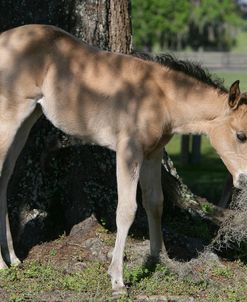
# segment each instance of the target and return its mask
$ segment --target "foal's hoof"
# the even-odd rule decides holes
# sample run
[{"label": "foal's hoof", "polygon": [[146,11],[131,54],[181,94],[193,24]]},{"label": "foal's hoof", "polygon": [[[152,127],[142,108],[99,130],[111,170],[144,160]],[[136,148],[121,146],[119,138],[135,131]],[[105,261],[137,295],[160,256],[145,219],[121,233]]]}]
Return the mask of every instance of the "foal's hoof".
[{"label": "foal's hoof", "polygon": [[18,266],[22,263],[21,262],[14,253],[12,253],[7,257],[6,262],[12,267]]},{"label": "foal's hoof", "polygon": [[9,267],[4,263],[6,262],[1,261],[0,264],[0,270],[6,269]]},{"label": "foal's hoof", "polygon": [[112,293],[112,297],[113,299],[117,299],[121,297],[122,296],[126,296],[128,295],[127,288],[124,286],[120,287],[116,289],[113,289]]},{"label": "foal's hoof", "polygon": [[21,263],[21,261],[17,258],[13,260],[12,260],[10,264],[11,267],[15,267],[20,265]]}]

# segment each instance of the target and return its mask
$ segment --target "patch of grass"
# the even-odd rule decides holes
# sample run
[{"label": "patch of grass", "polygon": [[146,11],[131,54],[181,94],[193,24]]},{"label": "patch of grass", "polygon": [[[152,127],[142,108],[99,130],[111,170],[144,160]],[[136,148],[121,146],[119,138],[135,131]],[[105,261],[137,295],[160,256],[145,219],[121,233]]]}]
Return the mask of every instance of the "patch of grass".
[{"label": "patch of grass", "polygon": [[[152,295],[175,296],[187,296],[194,297],[195,301],[214,302],[218,301],[225,302],[246,302],[247,286],[244,280],[240,282],[229,267],[213,268],[212,276],[218,277],[218,279],[210,279],[205,276],[204,281],[194,281],[190,279],[186,279],[182,280],[172,273],[171,273],[162,265],[158,265],[154,273],[148,275],[137,281],[133,282],[130,291],[130,297],[135,297],[139,295],[145,295],[149,296]],[[142,273],[143,268],[139,266],[131,269],[128,274],[126,267],[125,271],[125,276],[136,276],[140,273]],[[232,281],[234,276],[234,283]],[[122,301],[128,301],[127,299]]]},{"label": "patch of grass", "polygon": [[59,235],[59,236],[58,240],[63,241],[66,237],[66,233],[64,230],[63,234]]},{"label": "patch of grass", "polygon": [[138,283],[140,279],[144,278],[144,277],[149,275],[149,271],[148,268],[144,268],[141,266],[137,266],[129,270],[126,266],[125,268],[124,271],[124,277],[127,283],[134,284]]},{"label": "patch of grass", "polygon": [[239,53],[246,53],[247,51],[247,31],[239,31],[239,33],[237,35],[236,40],[236,44],[234,48],[233,46],[232,52]]},{"label": "patch of grass", "polygon": [[231,268],[227,266],[217,266],[213,268],[212,274],[215,276],[220,276],[228,278],[232,278],[233,276],[233,272]]},{"label": "patch of grass", "polygon": [[61,284],[63,289],[67,290],[82,291],[86,289],[87,283],[84,279],[82,279],[80,274],[78,273],[74,274],[71,274],[67,275],[62,279],[61,280]]},{"label": "patch of grass", "polygon": [[214,208],[213,205],[212,205],[208,203],[203,203],[202,205],[202,209],[205,214],[212,214],[214,212]]},{"label": "patch of grass", "polygon": [[[78,301],[78,297],[83,301],[111,301],[111,292],[110,279],[106,272],[107,268],[103,264],[95,262],[87,262],[86,267],[82,270],[77,272],[71,273],[66,272],[58,267],[37,262],[25,262],[22,267],[16,268],[12,268],[0,272],[0,283],[1,293],[4,291],[10,302],[31,302],[39,301],[39,296],[43,293],[53,293],[56,291],[63,293],[68,292],[71,297],[68,301]],[[246,280],[243,280],[243,272],[247,272],[246,267],[239,262],[232,267],[228,266],[224,267],[212,266],[211,272],[204,274],[205,268],[199,268],[205,276],[204,281],[195,281],[188,279],[182,279],[168,270],[166,266],[162,264],[158,264],[154,271],[140,265],[126,264],[124,270],[124,277],[126,282],[131,284],[128,297],[122,297],[117,300],[120,302],[126,302],[135,301],[138,295],[174,295],[191,296],[195,298],[195,301],[214,302],[218,301],[223,302],[244,302],[246,297],[247,289]],[[241,275],[238,276],[238,270],[241,270]]]},{"label": "patch of grass", "polygon": [[24,268],[11,267],[10,269],[6,270],[0,272],[0,286],[3,290],[4,287],[10,294],[10,301],[16,302],[23,301],[33,301],[28,297],[32,297],[35,294],[44,290],[50,290],[56,288],[56,280],[58,275],[54,269],[48,266],[44,266],[37,262],[30,262]]},{"label": "patch of grass", "polygon": [[[47,265],[43,265],[36,261],[32,262],[30,262],[27,266],[25,270],[19,272],[23,273],[19,275],[21,276],[21,277],[29,279],[36,279],[41,277],[42,276],[43,281],[50,280],[56,278],[56,276],[55,272],[52,267]],[[16,271],[18,271],[17,269]]]},{"label": "patch of grass", "polygon": [[221,72],[217,72],[217,74],[219,77],[224,79],[226,88],[229,88],[232,83],[237,80],[240,80],[240,88],[242,92],[247,91],[247,72],[241,71],[230,71],[232,72],[226,71],[219,71]]},{"label": "patch of grass", "polygon": [[50,251],[50,255],[52,256],[56,256],[57,254],[57,250],[54,248],[53,247]]},{"label": "patch of grass", "polygon": [[105,268],[102,264],[96,263],[89,263],[87,267],[80,272],[70,273],[66,273],[58,268],[50,265],[45,265],[36,261],[34,262],[27,262],[20,268],[11,268],[7,270],[0,271],[0,288],[8,293],[9,299],[8,301],[14,302],[31,301],[35,301],[34,297],[44,292],[51,292],[55,290],[80,292],[81,293],[88,293],[89,296],[99,298],[104,297],[108,297],[111,292],[109,279]]},{"label": "patch of grass", "polygon": [[181,280],[175,275],[169,272],[166,267],[162,265],[158,265],[154,274],[145,277],[135,284],[135,288],[132,288],[132,293],[137,295],[143,293],[147,295],[155,295],[159,294],[168,295],[197,295],[203,290],[207,287],[206,283],[202,282],[197,283],[190,280]]},{"label": "patch of grass", "polygon": [[229,289],[224,288],[224,292],[222,297],[222,291],[215,290],[209,293],[208,297],[205,300],[205,302],[246,302],[246,287],[244,286],[240,286],[235,289],[227,288]]},{"label": "patch of grass", "polygon": [[115,236],[111,234],[109,234],[109,230],[108,229],[101,226],[97,228],[96,233],[97,235],[100,239],[102,241],[108,246],[113,247],[115,242]]},{"label": "patch of grass", "polygon": [[10,295],[10,302],[32,302],[32,298],[26,294],[18,294],[20,293],[16,294],[14,293]]}]

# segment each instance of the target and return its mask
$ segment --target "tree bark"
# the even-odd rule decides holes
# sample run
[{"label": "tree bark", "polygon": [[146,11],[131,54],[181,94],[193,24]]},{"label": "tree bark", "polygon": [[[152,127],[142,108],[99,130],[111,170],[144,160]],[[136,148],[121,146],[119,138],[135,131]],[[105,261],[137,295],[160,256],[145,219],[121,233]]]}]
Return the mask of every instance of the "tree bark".
[{"label": "tree bark", "polygon": [[85,41],[89,44],[100,48],[106,50],[110,50],[109,35],[109,14],[110,0],[89,0],[85,1],[79,0],[74,0],[73,3],[70,14],[71,20],[69,27],[69,32],[81,40]]},{"label": "tree bark", "polygon": [[109,26],[109,40],[111,51],[123,53],[128,54],[131,52],[131,30],[130,7],[130,1],[120,1],[110,0]]}]

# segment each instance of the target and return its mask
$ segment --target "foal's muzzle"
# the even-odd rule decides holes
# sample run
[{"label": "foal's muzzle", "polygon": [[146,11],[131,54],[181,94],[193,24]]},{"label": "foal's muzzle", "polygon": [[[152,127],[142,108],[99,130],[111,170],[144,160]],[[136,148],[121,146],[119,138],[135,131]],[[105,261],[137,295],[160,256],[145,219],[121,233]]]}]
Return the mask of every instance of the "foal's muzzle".
[{"label": "foal's muzzle", "polygon": [[245,173],[240,173],[234,182],[234,187],[239,188],[237,189],[242,189],[247,188],[247,174]]}]

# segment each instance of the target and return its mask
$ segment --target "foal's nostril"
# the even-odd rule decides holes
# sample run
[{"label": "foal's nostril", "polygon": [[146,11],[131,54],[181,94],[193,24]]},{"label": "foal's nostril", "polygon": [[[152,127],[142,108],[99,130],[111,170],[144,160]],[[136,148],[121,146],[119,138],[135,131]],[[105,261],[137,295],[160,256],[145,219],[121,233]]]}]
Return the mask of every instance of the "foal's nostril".
[{"label": "foal's nostril", "polygon": [[243,189],[243,188],[247,187],[247,174],[241,173],[238,178],[238,182],[239,188]]}]

